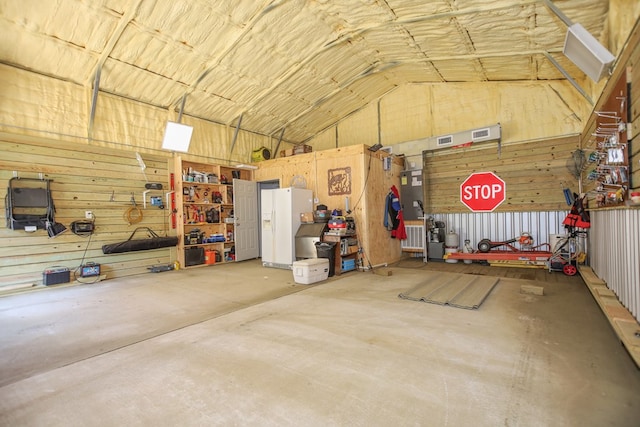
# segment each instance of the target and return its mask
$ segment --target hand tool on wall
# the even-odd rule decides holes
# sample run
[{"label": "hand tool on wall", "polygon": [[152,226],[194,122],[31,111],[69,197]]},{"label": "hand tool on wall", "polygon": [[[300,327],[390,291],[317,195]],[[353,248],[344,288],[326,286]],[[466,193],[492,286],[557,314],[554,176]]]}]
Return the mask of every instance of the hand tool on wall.
[{"label": "hand tool on wall", "polygon": [[171,172],[170,177],[170,188],[171,200],[170,204],[171,212],[171,217],[172,229],[175,229],[177,225],[176,222],[176,210],[175,187],[175,174]]}]

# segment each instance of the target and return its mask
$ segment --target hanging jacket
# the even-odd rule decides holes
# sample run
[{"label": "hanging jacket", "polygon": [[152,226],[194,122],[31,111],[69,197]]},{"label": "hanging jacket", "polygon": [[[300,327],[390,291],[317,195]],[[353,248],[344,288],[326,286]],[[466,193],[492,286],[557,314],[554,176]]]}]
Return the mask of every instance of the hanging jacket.
[{"label": "hanging jacket", "polygon": [[394,201],[395,197],[391,190],[387,195],[385,199],[384,212],[384,224],[385,228],[389,231],[396,230],[398,226],[398,222],[397,218],[398,214],[397,205]]},{"label": "hanging jacket", "polygon": [[392,202],[393,209],[397,212],[396,216],[396,220],[397,224],[395,228],[391,233],[391,237],[395,239],[404,240],[407,238],[407,231],[404,225],[404,215],[402,212],[402,205],[400,202],[400,193],[395,185],[391,185],[391,191],[394,195]]}]

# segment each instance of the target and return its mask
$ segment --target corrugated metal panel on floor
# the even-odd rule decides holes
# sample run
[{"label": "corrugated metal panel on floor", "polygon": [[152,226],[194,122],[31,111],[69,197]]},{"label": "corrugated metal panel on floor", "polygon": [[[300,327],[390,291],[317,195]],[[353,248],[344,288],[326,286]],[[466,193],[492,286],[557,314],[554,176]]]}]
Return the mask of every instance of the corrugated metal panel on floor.
[{"label": "corrugated metal panel on floor", "polygon": [[621,303],[632,313],[636,320],[640,320],[640,210],[625,209],[621,210],[593,211],[590,214],[592,226],[589,233],[590,265],[595,272],[617,296]]}]

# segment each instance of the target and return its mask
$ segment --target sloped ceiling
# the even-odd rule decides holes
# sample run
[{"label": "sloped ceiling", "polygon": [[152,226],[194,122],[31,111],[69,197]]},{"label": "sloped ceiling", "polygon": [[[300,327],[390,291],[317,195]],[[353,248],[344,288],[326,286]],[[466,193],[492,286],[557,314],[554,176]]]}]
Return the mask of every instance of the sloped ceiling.
[{"label": "sloped ceiling", "polygon": [[[561,52],[567,27],[543,1],[485,0],[426,1],[422,0],[113,0],[0,0],[0,62],[89,87],[98,82],[98,90],[215,122],[236,126],[242,116],[241,128],[266,135],[279,134],[284,127],[287,141],[301,142],[400,85],[410,82],[446,83],[520,80],[537,81],[565,78],[544,54],[549,54],[576,80],[584,76]],[[607,0],[557,0],[553,4],[574,22],[579,22],[598,39],[603,30],[608,12]]]}]

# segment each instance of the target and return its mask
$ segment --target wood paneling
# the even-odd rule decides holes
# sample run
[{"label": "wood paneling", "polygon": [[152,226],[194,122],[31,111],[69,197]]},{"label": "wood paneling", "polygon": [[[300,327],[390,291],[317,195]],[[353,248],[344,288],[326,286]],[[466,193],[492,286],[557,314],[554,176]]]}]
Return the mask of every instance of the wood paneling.
[{"label": "wood paneling", "polygon": [[[0,247],[0,286],[29,286],[42,283],[42,273],[47,267],[66,266],[73,272],[82,264],[89,261],[101,264],[103,274],[110,278],[142,273],[151,265],[168,263],[172,260],[171,249],[165,249],[110,255],[102,254],[102,245],[126,240],[135,228],[141,226],[148,227],[162,235],[175,233],[170,224],[169,212],[150,205],[150,196],[161,196],[164,203],[169,186],[167,158],[141,154],[146,168],[143,172],[133,151],[125,151],[8,134],[0,134],[0,184],[3,196],[0,205],[4,211],[7,183],[14,173],[23,178],[38,178],[41,172],[44,178],[53,180],[51,188],[56,210],[55,219],[70,229],[56,238],[49,238],[45,230],[38,230],[33,233],[7,229],[4,220],[0,226],[0,234],[3,243]],[[70,227],[71,222],[85,218],[85,211],[92,211],[95,218],[96,231],[90,238],[72,234]],[[142,212],[142,221],[130,225],[124,215],[132,205],[132,196]],[[143,195],[146,181],[163,183],[164,190],[153,190],[147,193],[147,208],[143,209]]]},{"label": "wood paneling", "polygon": [[[385,198],[391,186],[396,185],[399,189],[399,178],[403,163],[399,157],[393,160],[391,170],[384,172],[382,158],[388,154],[381,152],[371,153],[364,144],[304,154],[256,163],[258,169],[254,174],[256,181],[280,180],[280,187],[290,187],[293,182],[304,183],[306,188],[313,190],[315,198],[319,200],[318,204],[325,204],[330,210],[339,209],[345,211],[346,197],[349,197],[349,206],[355,221],[359,239],[366,258],[372,265],[397,261],[401,257],[400,242],[393,239],[383,225],[383,218]],[[351,189],[349,194],[339,195],[329,195],[328,171],[340,168],[350,168]]]},{"label": "wood paneling", "polygon": [[497,143],[480,144],[476,147],[424,152],[424,161],[425,211],[430,212],[469,212],[468,208],[460,202],[460,185],[472,172],[492,171],[505,181],[507,190],[506,199],[496,210],[496,212],[514,211],[519,212],[563,210],[567,208],[562,189],[564,185],[577,192],[577,181],[566,168],[572,152],[578,148],[579,140],[577,135],[560,138],[504,146],[498,151]]},{"label": "wood paneling", "polygon": [[629,83],[629,99],[630,105],[629,112],[630,116],[629,121],[631,124],[630,138],[631,138],[629,154],[629,162],[631,170],[630,190],[640,190],[640,33],[640,28],[636,28],[635,35],[636,43],[632,51],[627,64],[627,79]]}]

